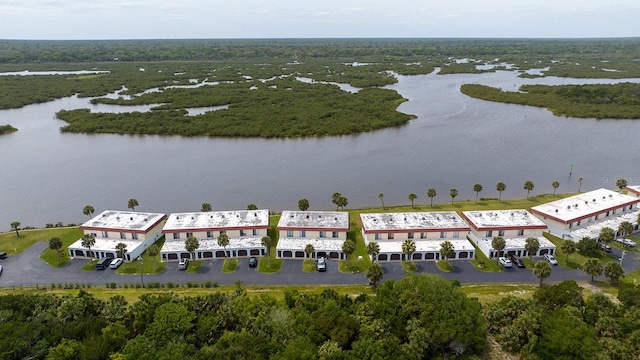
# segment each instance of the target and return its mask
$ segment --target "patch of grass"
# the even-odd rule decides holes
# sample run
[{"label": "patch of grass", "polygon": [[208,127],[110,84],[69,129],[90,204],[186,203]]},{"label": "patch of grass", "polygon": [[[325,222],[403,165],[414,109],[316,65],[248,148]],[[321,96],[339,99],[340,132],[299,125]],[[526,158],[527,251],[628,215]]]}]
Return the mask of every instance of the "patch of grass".
[{"label": "patch of grass", "polygon": [[370,258],[366,251],[366,246],[360,230],[359,220],[359,216],[352,216],[351,213],[349,218],[350,224],[350,229],[356,229],[348,232],[347,238],[355,240],[356,246],[356,250],[349,256],[348,260],[343,260],[339,261],[339,271],[345,273],[349,273],[353,272],[358,273],[365,272],[370,267],[371,263]]},{"label": "patch of grass", "polygon": [[[67,246],[79,239],[83,235],[83,231],[76,227],[61,227],[57,228],[40,229],[26,230],[19,230],[20,236],[18,237],[14,231],[12,231],[0,234],[0,251],[7,252],[8,255],[16,255],[22,253],[23,251],[39,241],[44,241],[48,243],[49,239],[55,237],[59,237],[63,243],[63,247],[60,251],[67,252]],[[57,254],[47,248],[51,253],[55,256],[53,264],[57,265]]]},{"label": "patch of grass", "polygon": [[[542,235],[556,246],[556,253],[555,257],[559,265],[572,270],[581,269],[586,261],[591,257],[584,256],[584,255],[577,251],[570,255],[567,263],[566,258],[567,260],[566,254],[562,251],[561,247],[564,240],[556,236],[546,232]],[[598,256],[594,257],[598,259],[603,263],[606,263],[614,260],[613,257],[600,251],[599,251]]]},{"label": "patch of grass", "polygon": [[537,284],[529,283],[521,283],[517,284],[465,284],[461,287],[461,291],[470,297],[477,298],[481,303],[485,304],[498,301],[504,297],[509,295],[521,298],[530,298],[538,288]]},{"label": "patch of grass", "polygon": [[302,270],[307,273],[311,273],[316,271],[316,264],[314,260],[312,259],[305,259],[303,262]]},{"label": "patch of grass", "polygon": [[186,270],[186,272],[191,274],[196,273],[198,273],[202,265],[202,260],[190,260],[190,261]]},{"label": "patch of grass", "polygon": [[440,260],[436,262],[438,269],[444,272],[449,272],[453,271],[453,266],[452,264],[448,262],[443,260]]},{"label": "patch of grass", "polygon": [[90,271],[95,270],[95,267],[98,261],[97,259],[90,261],[82,267],[82,270],[85,271]]},{"label": "patch of grass", "polygon": [[225,273],[232,273],[236,271],[238,264],[238,259],[236,258],[227,258],[226,260],[225,258],[222,268],[222,272]]},{"label": "patch of grass", "polygon": [[412,261],[402,261],[402,266],[405,271],[410,274],[413,273],[415,273],[417,270],[417,265]]},{"label": "patch of grass", "polygon": [[493,259],[489,259],[473,242],[469,240],[469,241],[475,248],[475,258],[470,260],[470,261],[474,266],[477,270],[485,272],[497,272],[503,269],[497,264],[497,260]]},{"label": "patch of grass", "polygon": [[[261,257],[260,256],[258,263],[258,271],[262,273],[275,273],[279,271],[280,271],[282,264],[283,259],[277,259],[273,255],[269,261],[267,260],[266,255]],[[270,267],[269,265],[270,262]]]}]

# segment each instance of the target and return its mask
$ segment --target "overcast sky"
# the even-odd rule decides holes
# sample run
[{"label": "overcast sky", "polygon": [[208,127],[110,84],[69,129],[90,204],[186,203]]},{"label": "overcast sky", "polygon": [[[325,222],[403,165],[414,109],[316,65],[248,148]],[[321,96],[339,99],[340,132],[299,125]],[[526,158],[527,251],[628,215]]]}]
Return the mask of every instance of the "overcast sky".
[{"label": "overcast sky", "polygon": [[367,0],[223,0],[0,0],[0,39],[162,39],[185,38],[324,38],[379,37],[539,37],[547,38],[570,37],[640,37],[640,0]]}]

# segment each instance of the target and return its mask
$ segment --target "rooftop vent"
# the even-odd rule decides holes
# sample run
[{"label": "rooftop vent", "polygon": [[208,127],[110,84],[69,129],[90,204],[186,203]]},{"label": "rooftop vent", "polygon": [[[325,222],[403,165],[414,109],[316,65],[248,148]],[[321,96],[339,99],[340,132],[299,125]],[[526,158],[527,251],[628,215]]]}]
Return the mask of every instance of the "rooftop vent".
[{"label": "rooftop vent", "polygon": [[102,214],[102,217],[106,217],[108,215],[106,214]]},{"label": "rooftop vent", "polygon": [[585,204],[588,204],[588,201],[585,201]]},{"label": "rooftop vent", "polygon": [[290,215],[290,218],[294,218],[294,215]]},{"label": "rooftop vent", "polygon": [[176,216],[176,219],[179,220],[181,218],[178,216]]},{"label": "rooftop vent", "polygon": [[574,204],[574,207],[577,208],[578,208],[578,204]]},{"label": "rooftop vent", "polygon": [[571,208],[570,204],[569,206],[568,204],[567,209],[570,210]]},{"label": "rooftop vent", "polygon": [[308,215],[306,215],[306,219],[309,219],[311,217]]},{"label": "rooftop vent", "polygon": [[133,217],[130,217],[130,221],[133,221]]},{"label": "rooftop vent", "polygon": [[408,218],[404,217],[404,221],[407,221],[407,219]]},{"label": "rooftop vent", "polygon": [[595,203],[596,201],[596,199],[591,200]]},{"label": "rooftop vent", "polygon": [[602,198],[603,200],[607,198],[605,197],[604,195]]},{"label": "rooftop vent", "polygon": [[257,217],[257,213],[254,212],[254,217]]},{"label": "rooftop vent", "polygon": [[339,218],[335,217],[334,220],[337,221],[338,219]]},{"label": "rooftop vent", "polygon": [[318,215],[319,218],[323,218],[322,217],[321,213],[320,215]]},{"label": "rooftop vent", "polygon": [[556,214],[558,211],[558,209],[555,209]]},{"label": "rooftop vent", "polygon": [[211,214],[210,219],[213,219],[213,215],[212,216]]},{"label": "rooftop vent", "polygon": [[609,197],[612,198],[612,194],[609,194]]},{"label": "rooftop vent", "polygon": [[192,220],[196,219],[192,216],[191,219]]},{"label": "rooftop vent", "polygon": [[220,216],[223,218],[225,218],[224,214]]},{"label": "rooftop vent", "polygon": [[144,218],[143,221],[146,221],[144,222],[148,221],[148,218]]},{"label": "rooftop vent", "polygon": [[120,216],[116,217],[116,221],[117,220],[121,219],[118,217]]}]

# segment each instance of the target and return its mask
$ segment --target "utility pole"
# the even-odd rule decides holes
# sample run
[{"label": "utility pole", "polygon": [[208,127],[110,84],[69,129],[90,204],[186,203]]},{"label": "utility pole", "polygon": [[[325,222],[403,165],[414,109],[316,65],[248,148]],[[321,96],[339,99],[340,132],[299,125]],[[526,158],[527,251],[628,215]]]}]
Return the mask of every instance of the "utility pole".
[{"label": "utility pole", "polygon": [[138,259],[140,266],[140,273],[142,288],[144,288],[143,274],[142,269],[142,257],[140,256],[139,255]]}]

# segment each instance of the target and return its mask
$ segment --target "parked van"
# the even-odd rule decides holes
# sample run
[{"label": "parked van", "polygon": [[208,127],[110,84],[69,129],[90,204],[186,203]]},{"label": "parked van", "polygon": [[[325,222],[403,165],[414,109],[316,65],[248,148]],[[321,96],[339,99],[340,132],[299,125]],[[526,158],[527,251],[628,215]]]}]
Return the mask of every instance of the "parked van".
[{"label": "parked van", "polygon": [[108,258],[104,258],[100,259],[96,265],[96,269],[99,270],[103,270],[109,267],[113,259],[106,257]]}]

